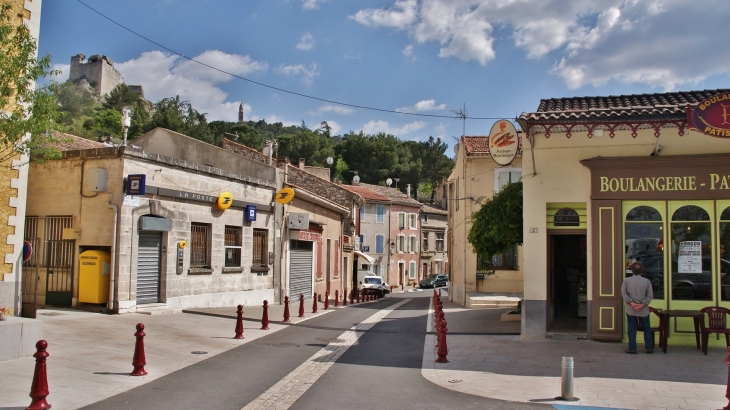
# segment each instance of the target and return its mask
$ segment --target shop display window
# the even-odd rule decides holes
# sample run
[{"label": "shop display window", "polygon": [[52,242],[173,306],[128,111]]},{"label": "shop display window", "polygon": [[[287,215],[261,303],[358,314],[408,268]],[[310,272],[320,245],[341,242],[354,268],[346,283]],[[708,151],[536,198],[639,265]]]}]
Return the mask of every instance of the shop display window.
[{"label": "shop display window", "polygon": [[629,211],[626,217],[625,230],[625,244],[626,276],[633,275],[627,266],[636,261],[641,262],[644,266],[644,275],[652,284],[654,299],[664,299],[664,278],[665,274],[664,263],[663,228],[662,216],[657,209],[649,206],[637,206]]},{"label": "shop display window", "polygon": [[670,232],[671,246],[671,276],[672,298],[676,300],[694,300],[709,301],[713,300],[712,253],[711,221],[709,213],[701,207],[692,205],[685,205],[673,212]]},{"label": "shop display window", "polygon": [[718,240],[719,238],[719,256],[720,262],[719,266],[720,270],[721,294],[722,301],[730,301],[730,207],[723,210],[720,216]]}]

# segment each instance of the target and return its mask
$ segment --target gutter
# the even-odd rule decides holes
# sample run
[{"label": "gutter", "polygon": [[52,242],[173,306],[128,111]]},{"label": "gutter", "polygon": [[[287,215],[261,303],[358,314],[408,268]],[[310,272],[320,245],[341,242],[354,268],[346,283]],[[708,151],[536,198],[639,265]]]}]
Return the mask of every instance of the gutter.
[{"label": "gutter", "polygon": [[107,309],[114,311],[114,302],[116,294],[115,290],[118,279],[118,270],[116,266],[116,261],[118,238],[120,217],[118,219],[119,208],[117,204],[112,204],[110,200],[107,204],[108,207],[114,209],[114,226],[112,246],[111,257],[111,267],[110,278],[109,299],[107,303]]}]

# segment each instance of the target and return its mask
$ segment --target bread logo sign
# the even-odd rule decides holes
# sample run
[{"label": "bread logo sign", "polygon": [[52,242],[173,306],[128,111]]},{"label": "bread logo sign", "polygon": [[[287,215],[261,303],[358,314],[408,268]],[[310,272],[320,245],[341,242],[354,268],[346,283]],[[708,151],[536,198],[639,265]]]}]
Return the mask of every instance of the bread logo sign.
[{"label": "bread logo sign", "polygon": [[489,147],[491,156],[497,164],[504,166],[510,164],[516,156],[518,150],[519,144],[517,132],[513,124],[507,120],[498,120],[492,127],[489,136]]},{"label": "bread logo sign", "polygon": [[697,130],[709,136],[724,138],[730,138],[730,93],[723,93],[708,98],[702,101],[693,109],[689,119],[689,127]]}]

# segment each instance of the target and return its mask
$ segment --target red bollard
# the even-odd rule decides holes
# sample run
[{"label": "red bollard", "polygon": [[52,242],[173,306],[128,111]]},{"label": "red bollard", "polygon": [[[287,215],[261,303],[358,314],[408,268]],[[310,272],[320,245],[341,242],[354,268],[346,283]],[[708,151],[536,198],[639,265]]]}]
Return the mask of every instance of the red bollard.
[{"label": "red bollard", "polygon": [[353,292],[355,292],[356,298],[356,303],[360,303],[360,294],[359,290],[354,289]]},{"label": "red bollard", "polygon": [[447,356],[448,351],[446,342],[447,322],[441,318],[440,324],[440,328],[438,332],[439,344],[437,353],[438,357],[435,362],[440,363],[448,363]]},{"label": "red bollard", "polygon": [[53,406],[46,401],[46,397],[49,395],[49,391],[47,379],[46,359],[49,355],[46,351],[48,344],[45,340],[39,340],[36,344],[37,352],[32,356],[36,358],[36,361],[31,390],[29,395],[32,400],[31,404],[26,408],[29,410],[34,410],[49,409]]},{"label": "red bollard", "polygon": [[289,301],[289,297],[285,295],[285,299],[284,304],[285,304],[284,311],[284,322],[290,322]]},{"label": "red bollard", "polygon": [[329,308],[329,293],[327,290],[325,293],[324,310],[328,310]]},{"label": "red bollard", "polygon": [[366,302],[367,300],[366,296],[367,296],[366,290],[364,289],[362,289],[362,298],[363,302]]},{"label": "red bollard", "polygon": [[344,288],[343,291],[343,306],[347,306],[347,288]]},{"label": "red bollard", "polygon": [[312,313],[317,313],[318,309],[317,294],[318,293],[314,292],[313,302]]},{"label": "red bollard", "polygon": [[401,286],[401,290],[404,291],[404,285],[402,282]]},{"label": "red bollard", "polygon": [[299,312],[298,317],[305,317],[304,312],[304,296],[305,295],[301,294],[300,295]]},{"label": "red bollard", "polygon": [[336,309],[339,305],[339,290],[335,290],[334,306]]},{"label": "red bollard", "polygon": [[143,332],[144,326],[141,322],[136,325],[137,332],[133,335],[137,338],[136,339],[134,354],[132,363],[134,367],[133,371],[130,375],[135,376],[139,376],[148,375],[144,367],[146,363],[144,348],[144,341],[145,333]]},{"label": "red bollard", "polygon": [[729,348],[728,346],[727,351],[728,356],[726,357],[725,361],[728,365],[728,379],[726,393],[725,397],[729,400],[728,404],[725,407],[724,406],[722,410],[730,410],[730,346]]},{"label": "red bollard", "polygon": [[261,330],[269,330],[268,323],[269,325],[268,312],[268,301],[264,299],[263,306],[262,325]]},{"label": "red bollard", "polygon": [[237,317],[236,321],[235,334],[236,332],[234,339],[244,339],[243,333],[244,331],[242,320],[243,310],[243,306],[238,304],[237,309]]}]

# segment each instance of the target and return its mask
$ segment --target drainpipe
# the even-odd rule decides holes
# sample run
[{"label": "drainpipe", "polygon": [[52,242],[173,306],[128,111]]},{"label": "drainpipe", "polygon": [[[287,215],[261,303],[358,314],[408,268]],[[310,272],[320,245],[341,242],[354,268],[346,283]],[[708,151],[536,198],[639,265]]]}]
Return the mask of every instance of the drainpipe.
[{"label": "drainpipe", "polygon": [[116,259],[118,238],[117,238],[119,230],[118,226],[119,222],[118,214],[119,208],[116,204],[112,204],[110,200],[107,204],[108,207],[114,209],[114,227],[111,257],[111,264],[109,296],[107,307],[110,311],[114,309],[114,302],[116,294],[115,289],[117,280],[118,270],[116,267]]}]

